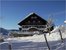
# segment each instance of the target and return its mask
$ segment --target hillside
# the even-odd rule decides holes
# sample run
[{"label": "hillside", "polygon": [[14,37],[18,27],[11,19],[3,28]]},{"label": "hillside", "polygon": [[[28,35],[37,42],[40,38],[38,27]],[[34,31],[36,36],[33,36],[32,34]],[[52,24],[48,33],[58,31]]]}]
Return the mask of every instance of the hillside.
[{"label": "hillside", "polygon": [[15,29],[11,29],[9,30],[2,28],[0,28],[0,33],[2,33],[4,35],[8,35],[9,32],[14,31],[18,32],[20,30]]},{"label": "hillside", "polygon": [[3,35],[7,35],[9,32],[7,29],[1,28],[0,29],[0,33],[3,33]]}]

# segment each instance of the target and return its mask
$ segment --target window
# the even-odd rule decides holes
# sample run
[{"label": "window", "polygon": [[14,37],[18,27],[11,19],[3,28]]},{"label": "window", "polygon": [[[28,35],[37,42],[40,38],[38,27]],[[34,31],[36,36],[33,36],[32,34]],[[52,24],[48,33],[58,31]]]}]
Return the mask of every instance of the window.
[{"label": "window", "polygon": [[40,21],[37,22],[40,23]]},{"label": "window", "polygon": [[38,17],[33,17],[36,19]]},{"label": "window", "polygon": [[30,21],[27,22],[30,23]]},{"label": "window", "polygon": [[37,17],[32,16],[31,19],[36,19]]},{"label": "window", "polygon": [[31,17],[32,20],[34,17]]},{"label": "window", "polygon": [[37,22],[35,21],[34,19],[33,23]]}]

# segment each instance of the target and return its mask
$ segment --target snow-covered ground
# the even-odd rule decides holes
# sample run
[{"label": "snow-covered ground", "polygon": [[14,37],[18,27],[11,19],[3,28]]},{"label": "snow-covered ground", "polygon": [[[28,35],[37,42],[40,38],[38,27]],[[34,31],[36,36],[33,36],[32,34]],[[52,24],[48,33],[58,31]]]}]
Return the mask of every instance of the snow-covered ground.
[{"label": "snow-covered ground", "polygon": [[[28,41],[37,42],[45,42],[44,34],[40,34],[42,35],[36,35],[27,37],[23,37],[11,38],[5,39],[5,41],[6,41],[9,42],[7,41],[14,42],[30,42]],[[49,35],[49,33],[46,34],[47,40],[50,41],[56,41],[61,40],[59,33],[60,32],[55,32],[57,33],[53,33]],[[63,38],[66,38],[66,34],[64,33],[62,34]]]},{"label": "snow-covered ground", "polygon": [[[0,44],[0,50],[10,50],[8,48],[8,44],[11,44],[12,50],[48,50],[48,48],[45,41],[44,34],[40,34],[42,35],[37,35],[26,37],[21,37],[13,38],[9,38],[5,39],[5,42],[1,43]],[[51,32],[50,36],[48,32],[46,35],[47,39],[51,50],[66,50],[66,30],[62,31],[63,42],[61,42],[61,40],[58,30],[59,27],[57,27]],[[61,28],[61,30],[62,30],[62,29]]]}]

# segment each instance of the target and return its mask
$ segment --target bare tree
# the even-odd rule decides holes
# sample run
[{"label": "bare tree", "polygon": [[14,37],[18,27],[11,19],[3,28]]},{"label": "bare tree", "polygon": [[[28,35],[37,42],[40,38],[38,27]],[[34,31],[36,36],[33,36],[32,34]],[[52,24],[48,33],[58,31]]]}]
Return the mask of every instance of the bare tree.
[{"label": "bare tree", "polygon": [[46,27],[49,34],[51,34],[51,31],[54,29],[51,27],[54,27],[53,19],[49,18],[48,20],[47,27]]}]

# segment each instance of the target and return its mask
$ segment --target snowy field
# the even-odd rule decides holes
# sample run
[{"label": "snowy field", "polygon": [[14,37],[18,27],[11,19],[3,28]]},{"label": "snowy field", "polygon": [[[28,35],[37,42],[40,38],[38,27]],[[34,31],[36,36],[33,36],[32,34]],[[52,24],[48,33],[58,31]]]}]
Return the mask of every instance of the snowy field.
[{"label": "snowy field", "polygon": [[[0,43],[0,50],[9,50],[8,47],[8,42],[11,44],[12,50],[48,50],[45,40],[43,34],[41,35],[35,35],[31,37],[32,36],[28,37],[22,37],[18,38],[20,37],[16,38],[10,38],[4,40],[7,42]],[[66,37],[65,39],[66,34],[63,34],[63,37],[64,39],[62,43],[59,35],[59,33],[54,33],[50,35],[48,33],[47,35],[47,39],[50,46],[50,49],[53,50],[66,50]],[[56,36],[56,37],[55,38],[55,36]]]},{"label": "snowy field", "polygon": [[[48,48],[46,44],[45,39],[43,34],[39,35],[37,35],[26,37],[21,37],[13,38],[9,38],[5,39],[5,42],[0,43],[0,50],[9,50],[9,48],[8,44],[11,44],[12,50],[48,50]],[[61,32],[64,32],[62,33],[63,41],[62,43],[58,30],[57,32],[57,28],[55,29],[54,29],[50,35],[47,33],[46,36],[51,50],[66,50],[66,30]],[[54,33],[54,31],[55,31],[55,32]]]},{"label": "snowy field", "polygon": [[[10,44],[12,45],[12,50],[48,50],[48,49],[45,42],[18,42],[20,43],[16,42],[18,43],[14,43]],[[66,43],[62,43],[59,41],[52,41],[54,42],[50,42],[48,43],[52,45],[50,45],[51,50],[66,50]],[[3,43],[5,44],[0,45],[0,50],[10,50],[8,48],[8,44],[7,43]]]}]

